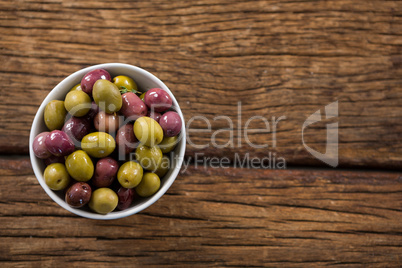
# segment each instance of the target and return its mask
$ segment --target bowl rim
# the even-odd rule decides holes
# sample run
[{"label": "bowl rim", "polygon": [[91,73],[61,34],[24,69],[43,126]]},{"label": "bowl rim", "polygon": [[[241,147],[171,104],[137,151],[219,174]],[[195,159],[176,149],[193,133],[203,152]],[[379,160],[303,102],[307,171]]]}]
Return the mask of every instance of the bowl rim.
[{"label": "bowl rim", "polygon": [[[183,115],[180,107],[176,99],[170,90],[161,80],[151,73],[137,66],[124,63],[104,63],[87,67],[79,70],[71,74],[58,83],[48,94],[42,102],[36,113],[31,127],[29,141],[29,147],[31,164],[35,175],[40,185],[51,198],[52,200],[65,209],[79,216],[91,219],[102,220],[109,220],[123,218],[137,213],[147,208],[161,198],[171,186],[177,177],[183,164],[186,145],[186,132]],[[55,96],[61,90],[65,90],[66,94],[70,88],[67,88],[71,83],[79,77],[81,78],[90,71],[101,68],[106,69],[124,68],[133,70],[141,75],[151,79],[170,95],[176,112],[179,114],[182,120],[181,139],[178,145],[179,149],[176,164],[172,173],[168,177],[164,177],[164,184],[155,194],[146,201],[135,206],[122,211],[114,211],[105,215],[87,211],[71,207],[52,190],[46,184],[41,170],[38,164],[41,159],[37,158],[33,152],[32,146],[35,136],[40,133],[36,126],[39,124],[39,120],[43,120],[43,114],[46,104],[50,101],[56,99]]]}]

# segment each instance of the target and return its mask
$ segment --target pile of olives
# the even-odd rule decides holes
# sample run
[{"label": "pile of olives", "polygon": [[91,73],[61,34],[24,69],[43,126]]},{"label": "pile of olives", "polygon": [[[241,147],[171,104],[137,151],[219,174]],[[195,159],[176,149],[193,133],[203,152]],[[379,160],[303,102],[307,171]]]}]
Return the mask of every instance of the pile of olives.
[{"label": "pile of olives", "polygon": [[170,168],[171,154],[179,140],[182,124],[179,114],[173,110],[171,96],[161,88],[154,88],[142,93],[138,88],[133,78],[122,75],[113,78],[105,69],[97,69],[87,73],[82,79],[81,83],[74,86],[67,94],[64,100],[53,100],[47,103],[44,112],[44,121],[49,131],[40,133],[35,137],[32,148],[36,157],[41,158],[46,166],[43,176],[48,187],[55,191],[63,191],[66,203],[75,208],[88,208],[97,213],[106,214],[115,210],[126,210],[135,200],[154,195],[159,190],[161,181]]}]

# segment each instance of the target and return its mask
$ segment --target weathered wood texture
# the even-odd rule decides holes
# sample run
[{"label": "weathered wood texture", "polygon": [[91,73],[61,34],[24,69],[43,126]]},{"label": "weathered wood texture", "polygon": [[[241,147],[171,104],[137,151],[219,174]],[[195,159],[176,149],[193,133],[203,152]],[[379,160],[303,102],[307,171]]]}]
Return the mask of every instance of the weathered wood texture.
[{"label": "weathered wood texture", "polygon": [[86,267],[109,266],[134,265],[140,267],[147,265],[173,265],[190,267],[211,265],[226,266],[265,266],[336,265],[341,267],[366,266],[378,267],[402,266],[402,224],[400,220],[402,215],[402,177],[401,173],[381,172],[334,171],[299,169],[280,171],[275,170],[215,169],[191,166],[183,172],[169,190],[159,201],[139,214],[113,221],[97,221],[77,217],[61,208],[46,195],[34,177],[27,157],[11,159],[0,158],[0,256],[1,266],[44,265],[53,267],[65,262]]},{"label": "weathered wood texture", "polygon": [[[323,165],[307,152],[302,143],[301,131],[303,123],[310,114],[334,101],[339,100],[339,117],[313,125],[305,132],[305,140],[308,145],[321,152],[325,152],[326,122],[339,122],[339,153],[341,166],[365,166],[381,168],[400,168],[402,161],[402,145],[400,141],[402,134],[402,51],[402,1],[335,0],[331,1],[241,1],[205,0],[193,2],[183,1],[33,1],[0,1],[0,151],[4,153],[27,153],[29,129],[38,106],[50,90],[62,79],[72,72],[90,65],[107,62],[122,62],[140,66],[154,73],[168,85],[177,97],[187,122],[194,116],[204,116],[210,120],[212,130],[231,127],[226,120],[212,120],[220,115],[230,116],[234,127],[234,146],[218,150],[213,146],[210,133],[190,133],[190,140],[197,144],[208,144],[208,148],[198,149],[189,144],[187,155],[192,156],[199,152],[207,156],[228,156],[233,160],[235,152],[260,157],[271,151],[286,159],[288,165]],[[286,116],[277,126],[276,148],[272,142],[273,134],[262,131],[248,134],[251,142],[269,145],[268,149],[255,149],[247,144],[243,134],[238,135],[238,101],[242,102],[242,127],[251,116],[259,115],[268,118]],[[216,143],[222,145],[228,142],[229,132],[216,135]],[[206,128],[204,121],[195,119],[191,128]],[[249,127],[266,128],[262,121],[254,120]]]}]

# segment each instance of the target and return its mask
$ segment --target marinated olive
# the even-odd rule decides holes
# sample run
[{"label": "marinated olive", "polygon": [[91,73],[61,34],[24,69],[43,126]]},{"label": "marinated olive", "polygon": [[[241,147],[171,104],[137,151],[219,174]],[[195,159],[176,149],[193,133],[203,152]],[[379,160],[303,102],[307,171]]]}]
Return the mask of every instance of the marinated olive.
[{"label": "marinated olive", "polygon": [[59,156],[51,155],[51,156],[43,160],[44,164],[47,166],[53,163],[59,163],[64,164],[65,162],[65,156]]},{"label": "marinated olive", "polygon": [[74,184],[67,190],[67,191],[65,195],[65,200],[67,204],[74,208],[79,208],[85,205],[89,202],[91,197],[92,191],[91,187],[86,183],[84,182],[78,182]]},{"label": "marinated olive", "polygon": [[66,158],[65,163],[67,170],[71,177],[78,181],[80,181],[84,182],[89,181],[92,177],[94,173],[94,167],[93,163],[91,159],[85,151],[81,150],[77,150],[71,154]]},{"label": "marinated olive", "polygon": [[33,142],[32,148],[34,153],[38,158],[45,159],[51,156],[52,155],[47,148],[45,144],[46,137],[48,136],[49,132],[42,132],[36,136]]},{"label": "marinated olive", "polygon": [[117,209],[122,210],[124,210],[128,208],[131,204],[134,199],[135,195],[135,191],[133,188],[129,189],[128,188],[120,187],[117,193],[119,199],[117,207]]},{"label": "marinated olive", "polygon": [[157,168],[160,164],[163,156],[162,152],[158,146],[149,147],[141,144],[137,148],[135,152],[135,155],[137,160],[141,165],[144,169],[151,170],[156,170]]},{"label": "marinated olive", "polygon": [[127,76],[121,75],[120,75],[113,78],[113,83],[120,89],[127,89],[128,91],[132,91],[133,89],[136,91],[138,90],[137,85],[133,79]]},{"label": "marinated olive", "polygon": [[50,131],[58,129],[61,129],[64,123],[65,115],[66,117],[67,112],[64,106],[64,101],[57,100],[53,100],[48,103],[45,108],[44,113],[44,120],[47,127]]},{"label": "marinated olive", "polygon": [[108,114],[103,111],[101,111],[95,116],[94,121],[94,125],[97,130],[102,132],[106,132],[112,134],[116,132],[120,125],[120,120],[119,116],[115,113],[111,114]]},{"label": "marinated olive", "polygon": [[99,108],[95,102],[93,101],[92,101],[90,110],[89,111],[86,115],[85,118],[92,122],[94,118],[98,113],[99,112]]},{"label": "marinated olive", "polygon": [[143,169],[140,164],[134,161],[128,161],[123,164],[119,169],[117,174],[117,178],[120,184],[125,188],[133,188],[137,186],[140,182],[142,178],[143,174]]},{"label": "marinated olive", "polygon": [[140,97],[141,100],[144,101],[144,99],[146,92],[145,92],[141,94]]},{"label": "marinated olive", "polygon": [[152,147],[153,146],[160,143],[163,139],[163,131],[161,127],[158,122],[157,122],[153,119],[149,117],[143,116],[145,117],[141,117],[135,121],[134,126],[134,133],[136,137],[139,141],[145,145]]},{"label": "marinated olive", "polygon": [[108,188],[100,188],[96,190],[92,193],[92,195],[89,204],[90,209],[100,214],[106,214],[113,211],[117,206],[118,202],[118,197],[116,193],[112,190]]},{"label": "marinated olive", "polygon": [[119,90],[117,86],[111,82],[107,80],[103,79],[96,81],[93,87],[93,96],[94,100],[99,107],[99,108],[107,113],[111,114],[120,110],[122,106],[122,97]]},{"label": "marinated olive", "polygon": [[148,111],[147,116],[153,119],[159,123],[159,121],[162,115],[160,115],[162,114],[154,111]]},{"label": "marinated olive", "polygon": [[79,90],[77,91],[82,91],[81,84],[76,84],[73,88],[72,87],[70,91],[74,91]]},{"label": "marinated olive", "polygon": [[161,162],[158,166],[153,172],[154,173],[158,175],[158,177],[162,179],[167,172],[169,171],[170,167],[170,160],[168,156],[164,155]]},{"label": "marinated olive", "polygon": [[170,137],[178,135],[180,133],[182,126],[182,122],[180,117],[179,114],[173,111],[169,111],[162,115],[159,122],[163,130],[165,136]]},{"label": "marinated olive", "polygon": [[85,117],[72,117],[68,120],[67,120],[62,129],[62,131],[66,133],[75,144],[78,144],[82,139],[82,138],[90,132],[91,125],[89,120]]},{"label": "marinated olive", "polygon": [[122,106],[120,112],[129,120],[135,120],[142,116],[145,116],[147,113],[147,107],[141,99],[135,94],[131,92],[128,92],[122,95]]},{"label": "marinated olive", "polygon": [[144,197],[148,197],[154,194],[159,190],[160,186],[160,178],[154,173],[146,172],[148,173],[145,173],[140,183],[135,189],[136,192],[139,196]]},{"label": "marinated olive", "polygon": [[152,110],[156,111],[157,112],[163,112],[169,109],[172,105],[172,100],[168,93],[165,91],[159,88],[154,88],[147,91],[144,97],[144,101],[147,106]]},{"label": "marinated olive", "polygon": [[73,152],[75,148],[74,144],[66,133],[62,131],[58,130],[54,130],[48,134],[45,141],[45,144],[49,152],[56,156],[65,156]]},{"label": "marinated olive", "polygon": [[102,158],[107,156],[111,154],[114,150],[116,145],[115,141],[111,135],[107,133],[103,132],[94,132],[87,135],[82,139],[81,144],[81,148],[89,154],[90,156],[98,158]]},{"label": "marinated olive", "polygon": [[87,73],[82,79],[81,82],[81,86],[82,90],[90,96],[92,96],[93,87],[96,81],[100,79],[108,80],[109,81],[111,80],[111,76],[110,75],[106,70],[102,69],[97,69]]},{"label": "marinated olive", "polygon": [[70,91],[66,96],[64,103],[64,105],[67,111],[72,115],[77,117],[81,117],[87,114],[89,111],[91,107],[91,102],[92,104],[91,98],[85,92],[76,90],[74,91]]},{"label": "marinated olive", "polygon": [[44,172],[44,179],[49,188],[53,190],[61,190],[65,188],[69,185],[70,181],[70,177],[64,165],[60,163],[53,163],[46,167],[45,171]]},{"label": "marinated olive", "polygon": [[93,177],[91,181],[94,186],[99,187],[108,187],[112,184],[116,177],[119,167],[119,165],[117,161],[110,157],[106,157],[101,159],[96,163],[95,172]]},{"label": "marinated olive", "polygon": [[131,152],[136,148],[138,141],[135,136],[134,133],[133,128],[133,124],[128,123],[128,124],[123,125],[117,132],[116,137],[116,143],[121,154],[127,154]]},{"label": "marinated olive", "polygon": [[172,137],[164,137],[161,143],[159,144],[158,145],[163,153],[168,153],[172,151],[176,146],[178,142],[178,136],[174,136]]}]

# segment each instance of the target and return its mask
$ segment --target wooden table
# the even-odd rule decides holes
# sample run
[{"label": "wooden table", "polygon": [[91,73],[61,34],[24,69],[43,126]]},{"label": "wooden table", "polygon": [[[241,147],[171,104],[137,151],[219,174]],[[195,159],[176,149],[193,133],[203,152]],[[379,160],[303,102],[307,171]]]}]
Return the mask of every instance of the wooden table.
[{"label": "wooden table", "polygon": [[[0,176],[0,266],[54,266],[66,263],[88,267],[115,266],[217,266],[240,267],[281,266],[394,267],[402,265],[402,5],[400,1],[335,0],[331,1],[236,1],[232,0],[168,1],[56,1],[2,1],[0,5]],[[64,210],[51,200],[37,182],[30,165],[28,143],[30,127],[39,105],[54,86],[71,73],[88,66],[108,62],[121,62],[139,66],[155,74],[171,89],[180,104],[190,131],[186,154],[186,166],[166,194],[156,203],[139,214],[118,220],[100,221],[81,218]],[[317,159],[307,151],[305,144],[317,152],[325,153],[327,124],[338,123],[338,166],[334,168]],[[270,168],[258,163],[252,168],[238,166],[236,158],[249,157],[245,165],[268,156],[268,152],[285,161],[286,169]],[[326,119],[324,106],[338,101],[338,116]],[[318,109],[322,120],[302,130],[305,120]],[[259,115],[247,127],[260,130],[244,133],[245,123],[254,116]],[[224,167],[217,168],[215,162],[226,158]],[[268,148],[253,148],[249,143],[268,145]],[[272,117],[281,118],[273,129]],[[269,132],[262,118],[269,119]],[[200,116],[210,121],[210,132],[206,123]],[[233,133],[234,144],[227,143]]]}]

